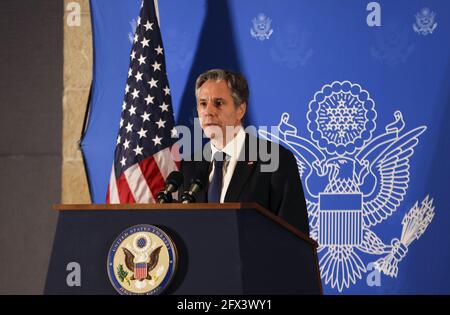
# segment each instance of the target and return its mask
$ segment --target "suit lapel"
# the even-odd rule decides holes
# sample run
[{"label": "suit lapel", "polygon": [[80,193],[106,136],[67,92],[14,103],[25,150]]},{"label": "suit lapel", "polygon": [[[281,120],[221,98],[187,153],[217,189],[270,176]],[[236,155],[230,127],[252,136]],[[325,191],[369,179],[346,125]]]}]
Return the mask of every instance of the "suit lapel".
[{"label": "suit lapel", "polygon": [[237,163],[232,177],[225,196],[225,202],[234,202],[238,201],[238,199],[248,179],[252,173],[257,164],[257,161],[249,161],[249,136],[247,133],[246,136],[244,149],[241,153],[241,157]]}]

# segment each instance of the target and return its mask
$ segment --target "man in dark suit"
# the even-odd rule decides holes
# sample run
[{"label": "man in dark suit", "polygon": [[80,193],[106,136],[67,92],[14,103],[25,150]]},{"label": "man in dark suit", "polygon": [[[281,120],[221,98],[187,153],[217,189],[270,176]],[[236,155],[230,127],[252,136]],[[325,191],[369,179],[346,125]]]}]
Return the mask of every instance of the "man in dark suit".
[{"label": "man in dark suit", "polygon": [[206,188],[197,195],[197,202],[256,202],[265,208],[271,211],[307,235],[309,235],[308,219],[305,200],[295,158],[291,152],[278,144],[258,138],[244,131],[241,123],[247,109],[249,93],[246,79],[241,75],[231,71],[219,69],[214,69],[201,74],[196,81],[197,110],[201,128],[210,141],[204,151],[208,157],[189,161],[183,160],[181,164],[181,171],[184,175],[184,182],[179,191],[189,189],[191,179],[203,177],[203,181],[207,184]]}]

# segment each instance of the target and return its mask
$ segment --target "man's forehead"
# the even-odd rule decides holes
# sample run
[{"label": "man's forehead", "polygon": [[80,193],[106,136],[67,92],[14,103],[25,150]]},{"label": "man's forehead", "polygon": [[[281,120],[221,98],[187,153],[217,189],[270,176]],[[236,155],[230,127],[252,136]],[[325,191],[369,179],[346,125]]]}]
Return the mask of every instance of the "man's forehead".
[{"label": "man's forehead", "polygon": [[224,95],[230,94],[230,90],[226,81],[222,80],[218,81],[214,80],[207,80],[199,89],[199,94],[226,94]]}]

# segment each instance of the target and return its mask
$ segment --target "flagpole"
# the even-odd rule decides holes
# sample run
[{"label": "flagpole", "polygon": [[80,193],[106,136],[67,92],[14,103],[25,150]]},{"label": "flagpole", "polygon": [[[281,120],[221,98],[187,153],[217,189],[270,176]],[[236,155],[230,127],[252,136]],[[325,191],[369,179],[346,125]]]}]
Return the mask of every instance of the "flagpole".
[{"label": "flagpole", "polygon": [[155,8],[156,14],[158,25],[159,26],[160,26],[160,22],[158,21],[160,21],[159,12],[158,0],[153,0]]}]

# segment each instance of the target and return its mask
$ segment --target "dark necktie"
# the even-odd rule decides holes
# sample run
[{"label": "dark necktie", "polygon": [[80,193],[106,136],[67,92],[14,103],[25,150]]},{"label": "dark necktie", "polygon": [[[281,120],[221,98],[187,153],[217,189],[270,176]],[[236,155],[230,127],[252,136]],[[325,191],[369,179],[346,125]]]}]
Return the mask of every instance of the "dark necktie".
[{"label": "dark necktie", "polygon": [[219,151],[214,154],[213,160],[214,166],[214,171],[213,176],[208,189],[208,202],[220,202],[220,200],[223,178],[223,165],[226,154],[220,151]]}]

